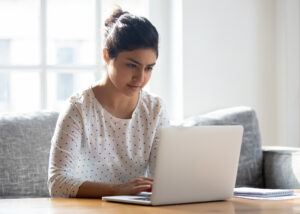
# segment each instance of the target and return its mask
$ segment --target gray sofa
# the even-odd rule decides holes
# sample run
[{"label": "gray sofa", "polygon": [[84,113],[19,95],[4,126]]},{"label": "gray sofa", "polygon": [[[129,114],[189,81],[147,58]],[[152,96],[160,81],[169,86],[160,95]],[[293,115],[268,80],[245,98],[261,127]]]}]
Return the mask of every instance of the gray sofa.
[{"label": "gray sofa", "polygon": [[[0,114],[0,198],[37,197],[49,197],[47,186],[47,176],[50,142],[55,126],[58,115],[58,112],[37,112],[33,113],[4,113]],[[183,126],[200,125],[213,125],[240,124],[244,126],[244,132],[237,178],[236,186],[245,186],[275,188],[300,188],[300,171],[298,166],[300,165],[300,152],[298,148],[286,148],[272,147],[262,148],[258,123],[255,112],[251,108],[245,107],[236,107],[212,112],[204,115],[199,115],[185,119],[182,124]]]}]

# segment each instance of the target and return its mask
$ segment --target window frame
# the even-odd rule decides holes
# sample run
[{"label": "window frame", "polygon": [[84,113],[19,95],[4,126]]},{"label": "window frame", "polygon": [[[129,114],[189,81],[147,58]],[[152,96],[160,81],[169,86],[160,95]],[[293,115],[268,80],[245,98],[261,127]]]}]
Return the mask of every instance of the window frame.
[{"label": "window frame", "polygon": [[[0,72],[8,72],[13,73],[15,69],[19,71],[21,70],[25,72],[35,70],[39,73],[40,89],[40,109],[47,109],[48,105],[47,100],[48,96],[47,89],[47,73],[52,72],[56,70],[64,70],[72,72],[74,74],[78,72],[85,72],[89,70],[93,72],[95,81],[101,77],[101,70],[103,70],[101,59],[100,60],[102,46],[101,41],[101,34],[100,32],[102,20],[101,19],[101,0],[93,0],[95,4],[95,46],[96,44],[95,52],[96,60],[94,65],[47,65],[47,0],[39,0],[40,6],[39,11],[40,17],[39,32],[40,44],[40,48],[39,52],[40,54],[39,65],[16,65],[10,64],[4,65],[0,65]],[[7,105],[11,107],[11,98]]]}]

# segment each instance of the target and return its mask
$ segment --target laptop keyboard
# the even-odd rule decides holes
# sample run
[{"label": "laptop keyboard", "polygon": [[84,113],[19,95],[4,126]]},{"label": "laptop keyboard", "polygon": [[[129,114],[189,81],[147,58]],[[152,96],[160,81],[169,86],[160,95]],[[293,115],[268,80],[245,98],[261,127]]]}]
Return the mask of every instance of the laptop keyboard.
[{"label": "laptop keyboard", "polygon": [[147,196],[143,197],[138,197],[132,198],[135,200],[149,201],[151,201],[151,197]]}]

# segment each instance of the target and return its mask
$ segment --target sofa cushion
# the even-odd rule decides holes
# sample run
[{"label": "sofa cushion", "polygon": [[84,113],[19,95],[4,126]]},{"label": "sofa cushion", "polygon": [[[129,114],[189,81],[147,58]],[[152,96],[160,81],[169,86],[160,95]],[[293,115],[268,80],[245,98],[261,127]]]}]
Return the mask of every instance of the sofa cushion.
[{"label": "sofa cushion", "polygon": [[300,167],[299,169],[300,161],[300,148],[286,147],[268,146],[263,147],[264,167],[264,178],[266,188],[283,189],[300,189]]},{"label": "sofa cushion", "polygon": [[47,185],[47,176],[49,156],[51,138],[53,134],[58,115],[56,112],[36,112],[34,113],[4,113],[0,114],[0,194],[0,198],[33,197],[45,197],[49,196]]},{"label": "sofa cushion", "polygon": [[243,186],[260,187],[264,187],[263,172],[263,154],[261,146],[261,140],[259,128],[257,119],[255,111],[248,107],[237,107],[219,110],[202,115],[193,116],[185,119],[182,125],[187,126],[212,125],[243,125],[244,129],[243,139],[242,144],[239,163],[236,184],[237,187]]}]

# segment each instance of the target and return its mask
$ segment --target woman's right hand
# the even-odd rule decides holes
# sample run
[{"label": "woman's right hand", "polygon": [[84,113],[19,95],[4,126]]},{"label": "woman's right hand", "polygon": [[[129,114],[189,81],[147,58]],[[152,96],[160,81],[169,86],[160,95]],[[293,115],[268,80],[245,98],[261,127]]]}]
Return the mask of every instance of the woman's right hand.
[{"label": "woman's right hand", "polygon": [[138,177],[126,183],[122,184],[116,184],[114,187],[114,191],[115,195],[135,195],[140,193],[144,191],[151,192],[152,190],[153,179],[152,178],[142,177]]}]

